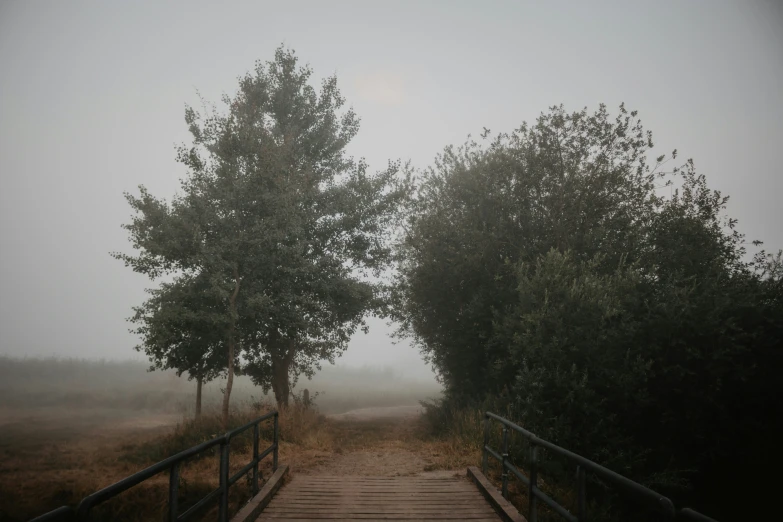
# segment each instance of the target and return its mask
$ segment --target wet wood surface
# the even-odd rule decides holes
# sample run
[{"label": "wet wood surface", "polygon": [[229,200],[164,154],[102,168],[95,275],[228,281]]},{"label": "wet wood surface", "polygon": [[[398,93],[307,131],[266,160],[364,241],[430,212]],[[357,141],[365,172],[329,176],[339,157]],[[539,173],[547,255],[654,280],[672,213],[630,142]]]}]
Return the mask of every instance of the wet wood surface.
[{"label": "wet wood surface", "polygon": [[284,520],[288,522],[311,520],[402,520],[410,522],[416,520],[464,520],[497,522],[500,518],[475,486],[466,480],[458,478],[391,477],[298,475],[281,488],[261,514],[257,521]]}]

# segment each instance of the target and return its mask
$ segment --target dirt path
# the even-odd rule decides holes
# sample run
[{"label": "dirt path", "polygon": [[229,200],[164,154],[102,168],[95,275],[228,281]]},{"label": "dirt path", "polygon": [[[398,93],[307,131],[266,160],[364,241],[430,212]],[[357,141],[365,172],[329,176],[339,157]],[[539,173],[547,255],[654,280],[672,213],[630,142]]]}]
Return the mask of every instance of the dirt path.
[{"label": "dirt path", "polygon": [[423,409],[420,405],[409,405],[407,406],[379,407],[356,409],[340,414],[335,414],[329,415],[326,417],[333,420],[346,421],[369,421],[383,419],[396,419],[401,420],[405,419],[412,420],[416,418],[422,413]]},{"label": "dirt path", "polygon": [[421,406],[399,406],[380,408],[365,408],[327,417],[331,432],[335,438],[335,450],[330,456],[311,466],[306,465],[295,471],[304,475],[385,476],[449,477],[465,474],[460,459],[458,464],[443,459],[448,450],[440,443],[424,441],[420,435],[419,416],[421,412]]}]

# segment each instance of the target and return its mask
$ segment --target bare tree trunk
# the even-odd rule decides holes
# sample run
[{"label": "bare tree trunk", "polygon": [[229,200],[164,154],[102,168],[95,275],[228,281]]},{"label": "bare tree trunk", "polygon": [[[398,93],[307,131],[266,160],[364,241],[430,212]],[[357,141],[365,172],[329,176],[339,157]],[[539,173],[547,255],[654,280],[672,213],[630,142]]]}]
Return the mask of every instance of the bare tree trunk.
[{"label": "bare tree trunk", "polygon": [[237,311],[236,300],[240,286],[240,280],[237,267],[235,265],[234,270],[235,287],[233,292],[229,299],[231,319],[230,328],[228,334],[227,382],[224,394],[222,409],[222,419],[223,429],[228,430],[229,424],[229,404],[230,396],[233,384],[234,370],[236,324]]},{"label": "bare tree trunk", "polygon": [[196,421],[200,420],[202,411],[202,391],[203,377],[198,375],[197,382],[197,389],[196,402],[195,419]]}]

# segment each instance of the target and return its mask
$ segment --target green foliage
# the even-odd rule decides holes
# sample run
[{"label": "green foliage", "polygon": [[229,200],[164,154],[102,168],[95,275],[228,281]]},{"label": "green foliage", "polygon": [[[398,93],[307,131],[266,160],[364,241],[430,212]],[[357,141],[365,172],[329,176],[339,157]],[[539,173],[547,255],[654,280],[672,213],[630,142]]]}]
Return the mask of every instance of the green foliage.
[{"label": "green foliage", "polygon": [[152,296],[140,306],[134,308],[135,313],[131,321],[139,326],[131,331],[141,337],[143,343],[135,348],[139,351],[144,351],[153,364],[152,369],[175,369],[178,376],[187,371],[189,379],[195,378],[208,382],[218,377],[226,368],[222,347],[225,332],[228,327],[223,305],[210,284],[203,276],[180,276],[171,283],[162,283],[160,288],[148,291]]},{"label": "green foliage", "polygon": [[[280,402],[287,402],[291,375],[311,374],[322,359],[331,361],[344,350],[366,313],[381,309],[381,286],[362,277],[379,271],[389,262],[388,230],[407,185],[398,163],[392,163],[382,172],[370,174],[366,163],[346,156],[345,147],[358,132],[359,121],[352,109],[342,110],[345,103],[334,76],[324,79],[319,93],[310,85],[312,69],[300,66],[294,52],[280,47],[271,63],[257,63],[254,71],[242,77],[234,97],[224,97],[225,113],[213,109],[203,115],[188,107],[185,114],[193,142],[179,148],[178,160],[189,169],[180,193],[168,203],[151,195],[143,186],[138,196],[126,196],[136,215],[127,227],[137,255],[114,254],[130,267],[155,279],[169,273],[178,277],[173,284],[161,287],[137,314],[146,350],[153,360],[189,370],[194,350],[214,371],[229,370],[228,397],[235,360],[246,360],[243,371],[266,389],[272,387]],[[187,326],[203,319],[206,329],[220,333],[222,342],[204,334],[182,350]],[[211,357],[221,343],[224,347],[222,366]],[[162,299],[179,303],[163,310]]]},{"label": "green foliage", "polygon": [[[736,230],[736,220],[724,217],[727,198],[709,188],[691,160],[664,173],[660,167],[677,153],[648,162],[653,140],[634,113],[622,108],[613,120],[603,106],[592,115],[584,111],[569,114],[559,107],[508,135],[502,134],[483,148],[473,141],[458,149],[449,147],[421,177],[407,211],[406,230],[398,245],[398,275],[394,292],[395,314],[402,324],[399,334],[410,336],[434,364],[446,386],[446,407],[479,407],[489,401],[536,434],[675,496],[691,485],[705,487],[705,477],[721,467],[748,472],[747,462],[772,449],[775,437],[783,434],[769,430],[770,420],[779,417],[783,394],[775,376],[781,369],[781,330],[783,326],[780,257],[761,253],[748,262],[744,236]],[[757,450],[748,451],[749,440],[767,424]]]},{"label": "green foliage", "polygon": [[398,246],[399,274],[395,296],[397,315],[405,332],[412,334],[439,370],[445,382],[466,396],[500,391],[492,368],[506,357],[503,347],[495,354],[491,340],[495,319],[516,302],[516,267],[519,262],[533,263],[552,248],[571,250],[580,261],[603,253],[603,267],[615,267],[636,248],[638,229],[661,202],[654,192],[659,163],[650,168],[645,155],[653,143],[637,119],[623,108],[614,122],[603,107],[591,116],[585,111],[567,115],[562,108],[555,108],[531,127],[524,125],[510,135],[501,134],[484,149],[473,141],[458,149],[449,146],[419,181],[417,193],[408,210],[408,232]]},{"label": "green foliage", "polygon": [[[621,472],[631,472],[630,466],[647,453],[646,448],[633,446],[631,434],[618,428],[627,415],[649,399],[646,386],[651,363],[645,353],[632,343],[636,322],[634,316],[636,289],[641,277],[632,267],[622,265],[613,273],[602,275],[598,269],[602,260],[600,255],[588,261],[578,262],[571,253],[552,250],[533,266],[521,265],[518,275],[519,304],[495,334],[494,342],[509,347],[507,367],[502,370],[514,375],[512,387],[514,414],[522,415],[527,426],[534,426],[537,434],[580,453],[585,453]],[[618,454],[619,448],[627,448],[628,453]]]}]

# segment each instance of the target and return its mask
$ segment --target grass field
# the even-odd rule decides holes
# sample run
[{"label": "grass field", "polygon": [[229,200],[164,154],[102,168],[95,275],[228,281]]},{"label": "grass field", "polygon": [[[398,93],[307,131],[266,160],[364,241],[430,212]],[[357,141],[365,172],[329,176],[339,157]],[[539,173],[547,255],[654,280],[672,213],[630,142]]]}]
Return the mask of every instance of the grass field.
[{"label": "grass field", "polygon": [[[23,521],[64,504],[74,504],[89,494],[170,455],[222,433],[216,411],[221,398],[221,382],[210,383],[204,390],[205,417],[198,425],[192,421],[196,384],[169,372],[147,372],[145,363],[46,359],[22,359],[0,358],[0,485],[0,521]],[[387,370],[327,368],[312,381],[301,382],[295,391],[299,394],[306,386],[315,398],[317,410],[293,407],[281,417],[281,458],[300,469],[319,465],[335,456],[377,443],[387,430],[381,422],[377,430],[366,425],[358,432],[345,423],[330,421],[325,416],[360,408],[414,405],[420,400],[437,397],[441,391],[435,383],[410,380]],[[167,494],[167,477],[161,475],[136,487],[101,507],[95,520],[162,520]],[[184,466],[181,488],[182,504],[186,506],[217,487],[217,456],[210,455]],[[271,400],[245,378],[238,378],[232,394],[232,425],[236,426],[272,408]],[[232,472],[250,460],[250,443],[232,448]],[[232,490],[232,505],[236,508],[249,497],[248,485],[241,481]],[[267,475],[272,462],[264,462],[263,471]],[[203,518],[208,521],[213,513],[206,511]]]}]

